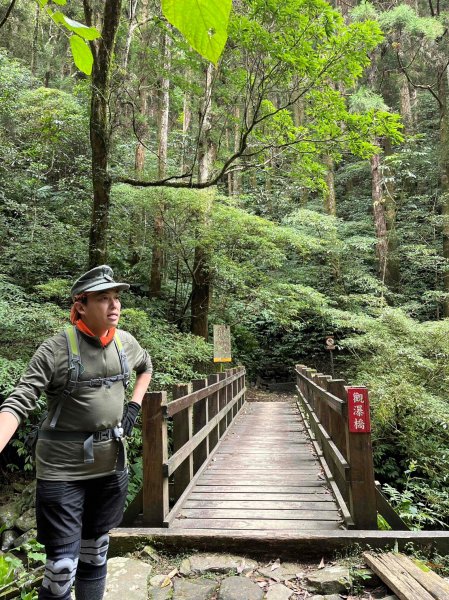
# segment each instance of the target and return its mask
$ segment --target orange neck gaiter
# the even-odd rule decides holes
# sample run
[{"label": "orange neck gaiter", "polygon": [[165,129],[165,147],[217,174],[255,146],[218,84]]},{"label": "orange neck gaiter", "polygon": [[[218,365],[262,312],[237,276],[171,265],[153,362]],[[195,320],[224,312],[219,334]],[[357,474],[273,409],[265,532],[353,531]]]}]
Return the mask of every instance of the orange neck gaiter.
[{"label": "orange neck gaiter", "polygon": [[113,339],[117,328],[113,327],[109,330],[105,336],[96,336],[80,318],[75,323],[76,327],[82,332],[92,337],[98,337],[102,346],[102,347],[106,347]]}]

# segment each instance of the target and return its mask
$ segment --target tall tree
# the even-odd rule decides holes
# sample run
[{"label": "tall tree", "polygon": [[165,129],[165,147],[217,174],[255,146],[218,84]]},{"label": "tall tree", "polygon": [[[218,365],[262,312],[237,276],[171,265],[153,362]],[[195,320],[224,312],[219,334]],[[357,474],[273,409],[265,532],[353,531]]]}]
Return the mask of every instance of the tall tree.
[{"label": "tall tree", "polygon": [[[169,132],[170,92],[171,41],[169,33],[161,32],[161,42],[163,61],[163,76],[160,81],[159,97],[158,140],[158,178],[161,180],[166,177],[167,169],[168,138]],[[164,227],[163,216],[164,208],[165,204],[162,190],[161,195],[160,208],[154,219],[152,258],[149,295],[157,298],[161,293],[162,280],[163,246]]]},{"label": "tall tree", "polygon": [[[204,244],[200,242],[195,247],[192,276],[191,311],[191,332],[208,340],[208,320],[211,286],[211,276],[207,251]],[[198,148],[198,178],[200,183],[205,182],[209,179],[215,155],[216,149],[212,136],[212,87],[214,71],[213,65],[209,64],[205,70],[205,81],[203,105],[199,117],[200,122]],[[204,212],[198,217],[201,221],[197,229],[202,229],[207,223],[212,204],[208,203]]]},{"label": "tall tree", "polygon": [[106,261],[107,243],[107,234],[109,222],[111,179],[108,167],[110,147],[110,130],[109,103],[111,76],[117,32],[119,28],[122,0],[104,0],[102,15],[95,14],[93,6],[89,0],[83,0],[86,23],[91,26],[98,21],[102,23],[100,39],[90,41],[92,53],[94,58],[93,64],[91,90],[90,134],[92,154],[92,172],[93,198],[89,245],[89,266],[93,267]]},{"label": "tall tree", "polygon": [[393,42],[397,68],[404,79],[401,90],[401,103],[407,127],[412,128],[413,120],[409,110],[406,85],[430,93],[436,102],[439,115],[439,132],[440,142],[439,155],[440,185],[441,191],[440,202],[442,221],[442,255],[446,263],[443,272],[442,282],[445,295],[443,303],[443,315],[449,317],[449,142],[448,86],[449,44],[449,34],[446,24],[446,18],[439,1],[430,0],[425,8],[420,6],[420,10],[429,11],[426,16],[419,15],[413,2],[409,1],[406,5],[398,5],[380,15],[379,19]]}]

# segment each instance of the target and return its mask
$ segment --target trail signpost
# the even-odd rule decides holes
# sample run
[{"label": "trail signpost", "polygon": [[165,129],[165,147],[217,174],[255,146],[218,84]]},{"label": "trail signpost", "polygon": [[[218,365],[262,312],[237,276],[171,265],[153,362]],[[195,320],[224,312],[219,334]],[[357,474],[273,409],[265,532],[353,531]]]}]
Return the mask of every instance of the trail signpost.
[{"label": "trail signpost", "polygon": [[330,351],[330,355],[331,371],[332,377],[334,377],[334,370],[333,353],[333,349],[334,351],[336,347],[335,344],[335,340],[333,335],[330,335],[325,338],[325,346],[328,351]]},{"label": "trail signpost", "polygon": [[230,327],[226,325],[214,325],[213,328],[214,354],[214,363],[223,363],[232,361],[231,346],[231,342]]}]

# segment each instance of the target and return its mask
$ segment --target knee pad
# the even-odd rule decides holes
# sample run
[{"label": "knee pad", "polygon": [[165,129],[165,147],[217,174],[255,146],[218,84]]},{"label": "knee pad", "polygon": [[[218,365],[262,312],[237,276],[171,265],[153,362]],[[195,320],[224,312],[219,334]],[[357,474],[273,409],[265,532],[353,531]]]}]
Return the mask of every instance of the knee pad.
[{"label": "knee pad", "polygon": [[42,588],[50,593],[52,597],[58,598],[66,597],[69,591],[74,579],[77,567],[78,559],[71,557],[62,557],[55,560],[47,559],[45,566]]},{"label": "knee pad", "polygon": [[81,539],[81,546],[79,558],[80,562],[85,563],[99,567],[106,564],[108,548],[109,548],[109,535],[106,533],[96,538],[86,539]]}]

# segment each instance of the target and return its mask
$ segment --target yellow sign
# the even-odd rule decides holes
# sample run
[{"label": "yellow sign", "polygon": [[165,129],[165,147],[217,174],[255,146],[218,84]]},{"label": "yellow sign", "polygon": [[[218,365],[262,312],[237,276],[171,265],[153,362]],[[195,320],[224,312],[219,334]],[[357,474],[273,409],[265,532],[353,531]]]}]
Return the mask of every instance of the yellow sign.
[{"label": "yellow sign", "polygon": [[226,325],[214,325],[213,328],[214,352],[214,362],[218,363],[225,362],[232,362],[231,349],[231,342],[230,327]]}]

